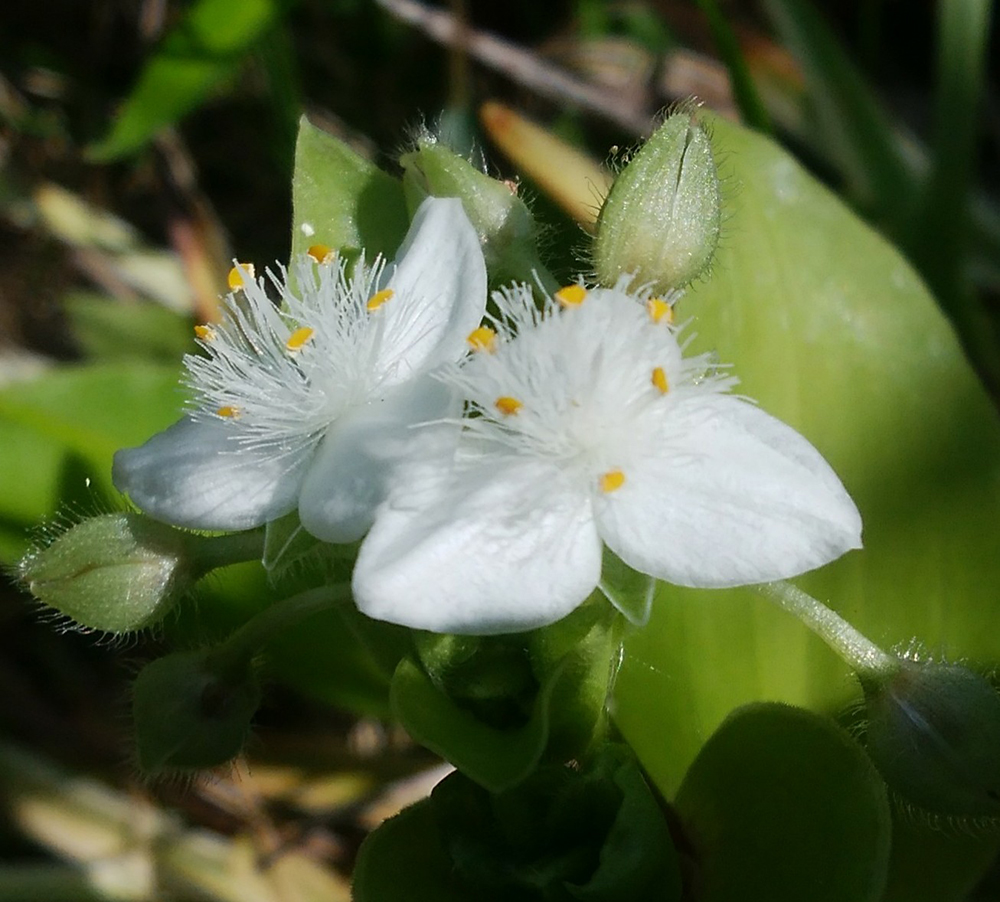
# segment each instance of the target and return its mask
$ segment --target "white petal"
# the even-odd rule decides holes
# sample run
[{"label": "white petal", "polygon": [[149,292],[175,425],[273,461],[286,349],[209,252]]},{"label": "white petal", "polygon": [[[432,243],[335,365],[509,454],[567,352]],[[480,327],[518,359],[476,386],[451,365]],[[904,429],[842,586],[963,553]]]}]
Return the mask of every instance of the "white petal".
[{"label": "white petal", "polygon": [[226,422],[195,421],[185,417],[138,448],[121,450],[115,454],[112,475],[115,486],[130,497],[138,507],[156,519],[181,527],[216,530],[239,530],[261,525],[294,509],[298,496],[308,449],[292,454],[274,446],[248,447],[234,441],[234,425]]},{"label": "white petal", "polygon": [[631,567],[676,584],[699,587],[720,587],[758,583],[792,576],[816,568],[861,545],[861,517],[843,485],[819,453],[797,432],[749,403],[718,394],[673,410],[669,434],[658,454],[630,463],[623,486],[594,500],[600,536]]},{"label": "white petal", "polygon": [[357,541],[366,533],[374,518],[375,509],[385,500],[388,482],[396,464],[408,454],[424,428],[413,429],[414,424],[459,414],[461,404],[450,389],[427,374],[412,380],[346,415],[331,426],[321,444],[304,480],[299,505],[301,523],[309,533],[326,542],[345,543]]},{"label": "white petal", "polygon": [[406,238],[397,255],[397,263],[386,284],[395,293],[371,315],[384,317],[384,330],[378,365],[394,381],[402,381],[415,372],[458,359],[466,349],[466,337],[480,324],[486,305],[487,273],[478,237],[458,198],[426,198],[418,209]]},{"label": "white petal", "polygon": [[586,493],[569,488],[558,469],[533,462],[502,463],[499,459],[446,484],[405,486],[379,511],[375,523],[361,547],[353,578],[354,597],[360,609],[370,617],[437,632],[486,635],[521,631],[554,622],[576,608],[594,589],[600,576],[601,550]]}]

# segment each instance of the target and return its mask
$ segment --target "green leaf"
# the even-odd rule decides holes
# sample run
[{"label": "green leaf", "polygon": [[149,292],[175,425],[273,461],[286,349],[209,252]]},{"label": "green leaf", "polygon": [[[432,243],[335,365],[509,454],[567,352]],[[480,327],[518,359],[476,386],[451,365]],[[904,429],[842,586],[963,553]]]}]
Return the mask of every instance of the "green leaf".
[{"label": "green leaf", "polygon": [[0,418],[32,429],[55,443],[77,451],[103,472],[110,472],[112,454],[120,448],[141,443],[176,419],[181,398],[176,366],[108,364],[58,369],[30,382],[17,384],[0,390]]},{"label": "green leaf", "polygon": [[366,838],[360,849],[354,872],[352,892],[355,902],[476,902],[482,895],[462,888],[454,881],[452,861],[442,847],[436,821],[429,799],[424,799],[384,823]]},{"label": "green leaf", "polygon": [[516,785],[531,773],[544,753],[549,737],[551,695],[565,668],[558,669],[538,692],[530,719],[520,728],[502,729],[491,726],[441,692],[419,666],[408,657],[401,661],[392,680],[390,698],[394,714],[415,740],[448,760],[469,777],[494,792]]},{"label": "green leaf", "polygon": [[890,814],[885,787],[861,748],[831,722],[802,710],[776,704],[760,704],[735,711],[709,739],[686,776],[674,803],[691,846],[700,902],[878,902],[885,886],[891,834]]},{"label": "green leaf", "polygon": [[74,338],[85,356],[103,362],[131,361],[176,364],[184,354],[194,350],[190,318],[157,304],[140,302],[118,303],[104,296],[76,291],[63,300]]},{"label": "green leaf", "polygon": [[88,149],[92,160],[104,161],[123,157],[140,149],[164,127],[171,125],[200,104],[212,90],[236,73],[244,57],[276,18],[278,7],[275,0],[199,0],[190,9],[182,21],[170,32],[144,69],[106,137]]},{"label": "green leaf", "polygon": [[[694,286],[680,307],[699,335],[691,350],[714,349],[742,380],[740,390],[806,436],[827,457],[858,504],[864,519],[865,548],[796,581],[811,595],[828,602],[881,647],[892,648],[916,639],[935,653],[987,664],[1000,662],[1000,612],[995,587],[1000,584],[1000,432],[997,413],[963,357],[954,334],[923,285],[899,254],[769,140],[718,120],[713,125],[716,150],[728,160],[732,191],[723,204],[728,230],[708,281]],[[615,712],[618,725],[664,793],[672,794],[706,738],[734,707],[760,699],[780,700],[821,711],[837,711],[860,696],[843,664],[822,642],[751,589],[701,591],[662,586],[648,626],[627,636],[623,666],[616,685]]]},{"label": "green leaf", "polygon": [[[179,399],[177,366],[143,366],[133,364],[69,367],[50,371],[35,379],[11,384],[0,390],[0,471],[6,474],[0,494],[0,559],[10,561],[22,555],[28,543],[28,531],[56,511],[61,503],[73,501],[75,509],[89,514],[103,507],[106,499],[119,497],[110,480],[111,458],[118,448],[139,444],[176,419]],[[72,484],[64,478],[72,473]]]},{"label": "green leaf", "polygon": [[715,0],[697,0],[699,7],[706,18],[720,57],[727,67],[735,101],[745,124],[767,134],[772,131],[770,117],[754,84],[746,58],[739,43],[739,39]]},{"label": "green leaf", "polygon": [[906,165],[892,124],[869,88],[863,75],[845,52],[813,3],[808,0],[764,0],[764,7],[783,44],[794,54],[804,74],[815,115],[815,147],[839,167],[855,203],[892,226],[894,234],[901,235],[915,188],[915,182]]},{"label": "green leaf", "polygon": [[964,340],[975,351],[974,359],[996,378],[998,374],[1000,347],[993,318],[987,315],[968,278],[967,262],[970,233],[970,189],[977,163],[976,140],[982,123],[980,114],[986,71],[986,53],[991,34],[990,19],[992,0],[945,0],[938,4],[938,50],[934,134],[930,171],[921,192],[920,204],[904,238],[911,257],[955,323]]},{"label": "green leaf", "polygon": [[324,245],[334,249],[364,249],[369,262],[379,253],[391,256],[402,241],[409,223],[403,191],[400,183],[357,154],[341,141],[319,129],[302,116],[296,148],[292,190],[293,202],[292,254],[304,254],[312,245]]}]

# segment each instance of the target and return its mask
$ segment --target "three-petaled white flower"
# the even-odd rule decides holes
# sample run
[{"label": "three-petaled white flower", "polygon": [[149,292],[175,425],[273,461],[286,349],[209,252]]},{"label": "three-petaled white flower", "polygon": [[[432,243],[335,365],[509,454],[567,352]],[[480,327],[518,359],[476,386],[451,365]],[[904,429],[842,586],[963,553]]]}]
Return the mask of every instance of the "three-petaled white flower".
[{"label": "three-petaled white flower", "polygon": [[227,301],[225,321],[218,327],[199,327],[197,333],[206,355],[185,358],[193,402],[188,415],[138,448],[122,450],[114,458],[113,483],[150,516],[181,527],[232,530],[258,526],[297,509],[306,530],[329,542],[354,542],[367,531],[394,464],[409,451],[412,423],[456,413],[449,389],[428,374],[464,354],[467,334],[480,323],[485,309],[487,276],[478,238],[458,199],[427,198],[419,208],[394,264],[358,262],[350,276],[344,261],[303,258],[270,280],[282,297],[280,309],[269,300],[263,283],[243,272],[243,288]]},{"label": "three-petaled white flower", "polygon": [[502,633],[537,627],[559,619],[587,598],[601,579],[603,543],[634,570],[683,586],[718,587],[757,583],[800,574],[860,546],[861,520],[855,505],[826,461],[802,436],[745,399],[727,393],[737,381],[703,356],[684,358],[668,300],[627,292],[627,279],[613,289],[564,288],[538,310],[527,285],[494,294],[500,313],[468,338],[479,353],[445,371],[445,378],[467,400],[468,416],[460,421],[458,441],[430,442],[434,450],[402,470],[363,545],[354,572],[354,594],[360,609],[372,617],[444,633]]}]

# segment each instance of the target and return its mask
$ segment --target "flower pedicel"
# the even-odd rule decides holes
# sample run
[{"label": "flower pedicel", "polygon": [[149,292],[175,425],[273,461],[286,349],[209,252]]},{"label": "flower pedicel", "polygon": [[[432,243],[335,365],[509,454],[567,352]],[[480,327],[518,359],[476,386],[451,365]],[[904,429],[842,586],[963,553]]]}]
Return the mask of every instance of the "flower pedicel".
[{"label": "flower pedicel", "polygon": [[402,468],[360,551],[353,578],[355,601],[369,616],[431,631],[482,634],[522,631],[556,621],[580,604],[600,582],[603,543],[634,570],[683,586],[722,587],[771,581],[811,570],[860,545],[861,516],[833,470],[803,437],[744,398],[727,394],[737,380],[714,367],[706,355],[684,358],[668,300],[628,291],[626,277],[613,289],[563,288],[537,309],[528,285],[493,294],[500,314],[468,337],[475,354],[440,375],[466,399],[469,415],[457,422],[458,442],[427,441],[425,455]]},{"label": "flower pedicel", "polygon": [[464,353],[466,335],[481,322],[486,300],[486,271],[478,238],[458,200],[429,198],[421,204],[394,264],[358,262],[350,277],[343,261],[301,259],[272,279],[283,303],[276,309],[260,283],[239,270],[242,298],[230,297],[223,325],[198,327],[198,338],[207,355],[186,357],[187,381],[195,397],[189,414],[142,446],[116,453],[113,472],[114,484],[152,517],[180,527],[235,530],[258,526],[297,509],[305,529],[326,542],[354,542],[367,531],[393,463],[408,451],[412,423],[446,415],[454,404],[446,387],[427,374]]}]

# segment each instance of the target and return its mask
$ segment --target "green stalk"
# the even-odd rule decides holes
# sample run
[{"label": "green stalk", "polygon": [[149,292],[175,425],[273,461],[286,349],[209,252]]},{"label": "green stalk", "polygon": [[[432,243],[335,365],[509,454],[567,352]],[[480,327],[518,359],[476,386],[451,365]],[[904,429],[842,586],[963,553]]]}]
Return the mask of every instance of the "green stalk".
[{"label": "green stalk", "polygon": [[761,593],[783,610],[794,616],[827,643],[830,648],[853,668],[862,682],[872,677],[884,678],[900,669],[899,659],[883,651],[838,614],[819,601],[788,582],[780,581],[756,586]]}]

